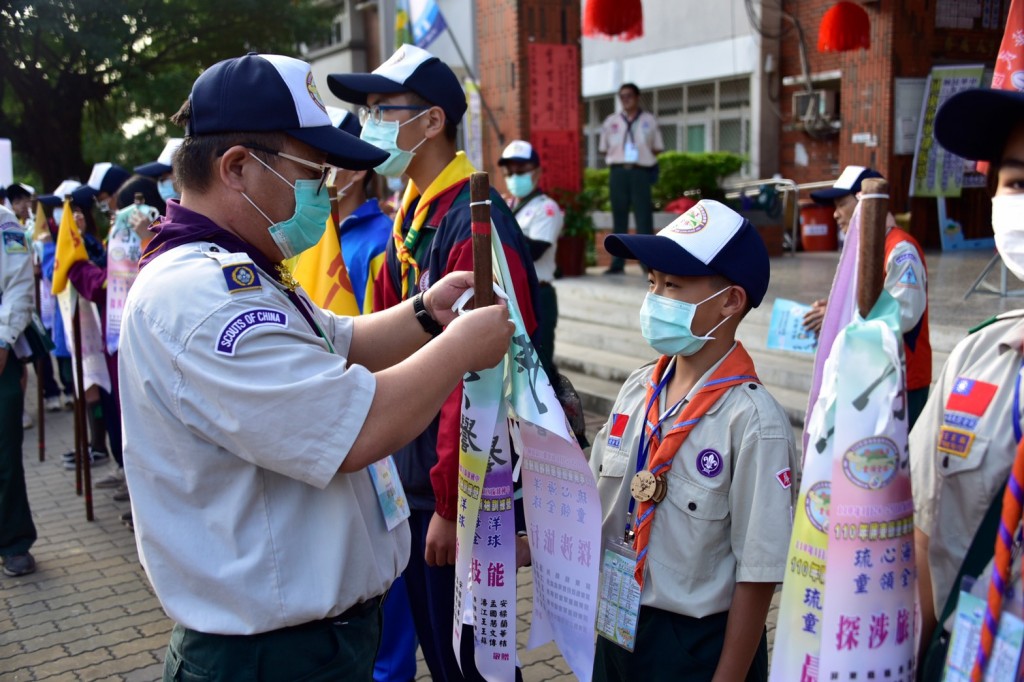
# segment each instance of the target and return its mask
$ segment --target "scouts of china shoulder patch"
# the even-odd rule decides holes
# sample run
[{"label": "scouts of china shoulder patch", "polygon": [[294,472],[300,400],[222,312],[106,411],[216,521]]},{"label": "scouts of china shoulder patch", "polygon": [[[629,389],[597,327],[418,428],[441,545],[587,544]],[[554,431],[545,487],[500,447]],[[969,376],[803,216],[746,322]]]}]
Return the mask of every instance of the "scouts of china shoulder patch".
[{"label": "scouts of china shoulder patch", "polygon": [[969,431],[964,430],[948,426],[942,426],[940,430],[937,449],[942,452],[954,455],[961,458],[966,458],[969,454],[975,435]]},{"label": "scouts of china shoulder patch", "polygon": [[215,350],[218,353],[226,355],[234,355],[237,344],[241,337],[254,328],[260,325],[271,324],[287,328],[288,320],[287,314],[281,311],[269,309],[251,309],[239,314],[230,320],[222,329],[219,335]]},{"label": "scouts of china shoulder patch", "polygon": [[608,447],[618,449],[621,447],[621,440],[629,420],[629,414],[612,414],[611,420],[611,424],[607,441]]},{"label": "scouts of china shoulder patch", "polygon": [[27,253],[27,250],[24,233],[19,229],[17,230],[3,231],[3,246],[5,254],[22,254]]},{"label": "scouts of china shoulder patch", "polygon": [[249,262],[223,265],[222,269],[229,293],[233,294],[246,291],[260,290],[262,287],[258,274],[253,263]]}]

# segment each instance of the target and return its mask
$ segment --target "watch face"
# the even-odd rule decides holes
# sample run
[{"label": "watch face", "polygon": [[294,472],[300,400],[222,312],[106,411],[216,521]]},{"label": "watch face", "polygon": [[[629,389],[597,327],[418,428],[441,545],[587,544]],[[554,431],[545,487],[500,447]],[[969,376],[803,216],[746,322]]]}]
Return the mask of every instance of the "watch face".
[{"label": "watch face", "polygon": [[630,487],[630,491],[634,499],[640,502],[644,502],[648,501],[653,497],[656,487],[657,482],[653,474],[650,471],[644,470],[636,473],[632,481]]}]

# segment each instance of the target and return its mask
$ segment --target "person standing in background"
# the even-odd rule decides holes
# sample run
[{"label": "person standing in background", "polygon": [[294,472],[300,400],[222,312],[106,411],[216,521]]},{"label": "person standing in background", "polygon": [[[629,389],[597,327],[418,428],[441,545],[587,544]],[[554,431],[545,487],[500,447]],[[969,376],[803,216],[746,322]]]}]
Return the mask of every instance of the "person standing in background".
[{"label": "person standing in background", "polygon": [[[665,149],[655,115],[640,108],[640,90],[634,83],[624,83],[620,88],[618,94],[622,109],[606,118],[602,126],[599,142],[599,151],[604,152],[606,164],[610,167],[609,189],[613,220],[613,233],[624,234],[628,232],[630,210],[635,215],[636,234],[653,234],[653,207],[650,190],[657,179],[657,155]],[[613,257],[611,265],[605,274],[621,274],[624,270],[624,258]]]}]

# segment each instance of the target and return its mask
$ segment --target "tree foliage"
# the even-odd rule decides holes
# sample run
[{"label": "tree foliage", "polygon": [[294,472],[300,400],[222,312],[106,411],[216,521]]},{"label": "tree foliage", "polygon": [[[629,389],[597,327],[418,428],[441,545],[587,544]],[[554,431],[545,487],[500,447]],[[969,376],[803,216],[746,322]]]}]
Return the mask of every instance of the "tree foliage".
[{"label": "tree foliage", "polygon": [[[218,61],[251,51],[295,54],[295,46],[329,27],[331,6],[311,0],[66,0],[0,1],[0,137],[11,137],[17,169],[24,175],[41,180],[43,188],[51,188],[67,177],[86,177],[93,162],[114,160],[128,167],[155,159],[166,138],[182,134],[167,121],[187,97],[192,83],[202,70]],[[139,133],[127,140],[122,126],[129,121],[144,122]]]}]

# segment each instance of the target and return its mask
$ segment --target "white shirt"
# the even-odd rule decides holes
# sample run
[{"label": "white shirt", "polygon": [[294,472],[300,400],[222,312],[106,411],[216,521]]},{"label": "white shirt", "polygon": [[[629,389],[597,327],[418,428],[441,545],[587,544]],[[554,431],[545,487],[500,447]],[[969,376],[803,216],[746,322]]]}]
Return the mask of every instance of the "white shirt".
[{"label": "white shirt", "polygon": [[[384,592],[409,561],[409,529],[405,523],[388,533],[368,472],[337,473],[362,426],[375,391],[375,379],[367,369],[347,364],[353,321],[315,308],[315,317],[336,350],[333,354],[271,277],[255,268],[244,254],[229,254],[207,242],[173,248],[142,269],[126,301],[119,358],[125,464],[140,557],[165,611],[177,622],[196,631],[221,634],[253,634],[333,616]],[[229,291],[228,282],[236,267],[246,265],[261,281],[246,290]]]},{"label": "white shirt", "polygon": [[0,340],[12,348],[30,322],[34,301],[32,264],[24,231],[13,212],[0,206]]},{"label": "white shirt", "polygon": [[912,330],[919,322],[927,307],[927,276],[924,265],[914,245],[908,241],[901,241],[892,248],[885,265],[885,274],[884,289],[897,300],[900,312],[900,330],[904,334]]},{"label": "white shirt", "polygon": [[513,203],[514,216],[524,235],[531,239],[552,244],[534,263],[539,282],[553,282],[555,273],[557,242],[563,226],[564,216],[558,204],[548,196],[541,194],[536,196],[520,208]]}]

